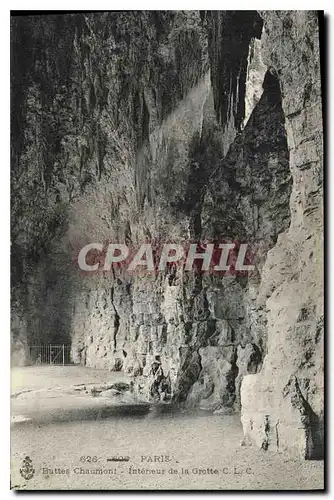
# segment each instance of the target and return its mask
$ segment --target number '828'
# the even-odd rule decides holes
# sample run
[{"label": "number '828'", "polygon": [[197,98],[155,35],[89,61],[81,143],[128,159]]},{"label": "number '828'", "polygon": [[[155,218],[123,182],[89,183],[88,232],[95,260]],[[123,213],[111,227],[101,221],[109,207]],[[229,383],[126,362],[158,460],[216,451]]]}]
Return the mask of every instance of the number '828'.
[{"label": "number '828'", "polygon": [[80,462],[90,463],[94,463],[98,461],[98,457],[96,456],[92,456],[86,455],[88,456],[81,456],[80,458]]}]

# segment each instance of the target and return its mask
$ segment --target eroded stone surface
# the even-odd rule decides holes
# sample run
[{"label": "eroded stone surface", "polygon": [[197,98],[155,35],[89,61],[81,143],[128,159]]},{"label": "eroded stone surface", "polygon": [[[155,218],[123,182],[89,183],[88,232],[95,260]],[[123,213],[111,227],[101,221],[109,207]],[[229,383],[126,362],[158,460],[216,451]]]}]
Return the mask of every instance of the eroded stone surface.
[{"label": "eroded stone surface", "polygon": [[[36,18],[14,20],[13,108],[12,309],[13,364],[28,363],[28,344],[72,343],[72,361],[91,367],[124,372],[134,379],[134,391],[142,400],[174,402],[224,413],[241,409],[246,443],[251,440],[264,449],[278,450],[309,458],[321,455],[323,398],[322,377],[323,294],[322,281],[322,134],[317,13],[309,12],[177,12],[110,13]],[[248,276],[205,276],[177,271],[155,275],[127,275],[120,269],[108,275],[83,276],[74,261],[80,248],[90,242],[118,241],[134,246],[148,240],[162,241],[166,239],[177,242],[227,239],[251,244],[257,269]]]},{"label": "eroded stone surface", "polygon": [[[281,12],[273,14],[263,13],[265,24],[263,44],[264,50],[263,59],[278,72],[282,91],[282,103],[285,119],[293,185],[290,203],[291,221],[289,229],[281,234],[274,248],[270,250],[263,270],[258,300],[266,300],[268,337],[267,352],[261,371],[255,375],[249,375],[243,380],[241,395],[244,432],[256,441],[258,445],[290,452],[294,456],[311,457],[321,457],[323,453],[323,334],[323,274],[321,270],[323,261],[322,232],[322,136],[319,37],[316,14],[310,12],[296,13]],[[273,434],[268,440],[266,434]],[[280,39],[280,46],[275,45]]]}]

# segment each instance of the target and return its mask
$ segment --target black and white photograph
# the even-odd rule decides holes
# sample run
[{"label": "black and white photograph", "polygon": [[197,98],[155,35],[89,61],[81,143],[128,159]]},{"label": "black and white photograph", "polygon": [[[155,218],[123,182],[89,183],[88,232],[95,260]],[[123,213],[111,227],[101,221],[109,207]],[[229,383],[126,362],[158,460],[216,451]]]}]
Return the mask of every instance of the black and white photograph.
[{"label": "black and white photograph", "polygon": [[324,491],[326,444],[324,418],[324,166],[325,20],[323,10],[190,10],[12,11],[10,16],[10,190],[10,489],[19,491],[102,490],[125,491]]}]

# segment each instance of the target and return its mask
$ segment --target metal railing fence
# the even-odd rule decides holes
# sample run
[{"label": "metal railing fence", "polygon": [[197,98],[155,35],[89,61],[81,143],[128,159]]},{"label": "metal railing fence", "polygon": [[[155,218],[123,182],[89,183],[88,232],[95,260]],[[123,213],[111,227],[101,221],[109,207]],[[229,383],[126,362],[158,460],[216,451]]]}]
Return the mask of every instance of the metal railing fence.
[{"label": "metal railing fence", "polygon": [[46,345],[41,345],[37,346],[33,345],[29,346],[29,351],[30,359],[32,364],[44,364],[65,365],[72,364],[71,359],[71,346],[63,344],[61,345],[55,345],[50,344]]}]

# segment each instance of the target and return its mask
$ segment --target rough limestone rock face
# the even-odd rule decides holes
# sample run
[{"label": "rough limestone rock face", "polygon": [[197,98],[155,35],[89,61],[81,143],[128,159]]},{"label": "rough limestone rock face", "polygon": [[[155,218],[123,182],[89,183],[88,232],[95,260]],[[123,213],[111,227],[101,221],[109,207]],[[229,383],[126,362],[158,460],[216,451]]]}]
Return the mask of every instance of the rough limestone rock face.
[{"label": "rough limestone rock face", "polygon": [[[133,378],[133,385],[141,398],[225,413],[240,411],[246,440],[266,449],[284,451],[308,458],[322,455],[322,305],[322,133],[317,14],[311,12],[201,11],[153,12],[143,11],[14,18],[12,25],[12,361],[14,365],[31,363],[28,345],[72,344],[72,361],[91,367],[125,372]],[[225,277],[184,271],[177,267],[161,273],[127,272],[122,266],[107,273],[83,273],[77,266],[78,253],[85,244],[115,242],[137,248],[146,241],[158,246],[167,240],[175,243],[232,241],[250,244],[255,271]]]},{"label": "rough limestone rock face", "polygon": [[267,310],[267,353],[259,373],[246,376],[243,380],[241,389],[242,419],[245,435],[253,439],[259,446],[281,451],[287,451],[293,455],[308,458],[315,458],[323,456],[323,302],[322,169],[323,158],[319,45],[319,36],[316,16],[311,12],[279,13],[262,13],[265,23],[263,38],[263,60],[275,69],[279,77],[282,93],[282,105],[284,113],[293,186],[290,200],[291,222],[288,230],[279,235],[277,243],[269,252],[263,269],[257,302],[263,303]]}]

